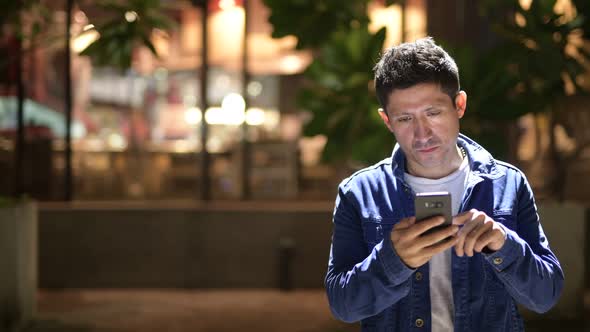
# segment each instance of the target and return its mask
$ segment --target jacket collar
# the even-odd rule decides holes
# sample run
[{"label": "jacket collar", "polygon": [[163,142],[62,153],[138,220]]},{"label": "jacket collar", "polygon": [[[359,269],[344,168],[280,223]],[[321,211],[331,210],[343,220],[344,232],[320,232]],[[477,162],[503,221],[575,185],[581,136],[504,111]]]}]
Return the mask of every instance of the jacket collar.
[{"label": "jacket collar", "polygon": [[[470,168],[475,175],[492,179],[496,179],[505,175],[505,173],[501,168],[497,167],[497,162],[490,153],[477,143],[463,134],[459,134],[457,141],[457,144],[464,149],[469,160]],[[400,146],[396,142],[392,155],[392,169],[395,177],[403,180],[405,170],[406,158]]]}]

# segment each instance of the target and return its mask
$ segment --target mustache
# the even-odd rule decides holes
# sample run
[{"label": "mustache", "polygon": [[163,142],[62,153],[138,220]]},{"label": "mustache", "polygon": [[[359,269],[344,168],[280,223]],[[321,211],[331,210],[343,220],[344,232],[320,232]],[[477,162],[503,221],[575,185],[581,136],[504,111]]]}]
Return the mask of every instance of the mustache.
[{"label": "mustache", "polygon": [[432,137],[434,138],[430,138],[426,141],[416,141],[412,144],[412,148],[416,150],[428,149],[433,147],[439,145],[440,141],[436,138]]}]

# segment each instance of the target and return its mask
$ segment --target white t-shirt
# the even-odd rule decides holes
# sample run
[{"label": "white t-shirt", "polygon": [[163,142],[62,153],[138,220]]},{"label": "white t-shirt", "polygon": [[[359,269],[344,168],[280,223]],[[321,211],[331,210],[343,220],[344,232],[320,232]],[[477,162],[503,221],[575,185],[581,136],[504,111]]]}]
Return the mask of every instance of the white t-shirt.
[{"label": "white t-shirt", "polygon": [[[429,263],[429,281],[431,309],[432,332],[452,332],[454,329],[454,308],[452,287],[451,254],[452,247],[443,252],[433,256]],[[442,191],[447,191],[451,193],[452,209],[453,216],[458,214],[459,210],[466,186],[467,176],[470,170],[467,156],[465,157],[461,165],[456,171],[445,177],[436,180],[417,177],[409,174],[405,172],[405,179],[411,187],[415,193]]]}]

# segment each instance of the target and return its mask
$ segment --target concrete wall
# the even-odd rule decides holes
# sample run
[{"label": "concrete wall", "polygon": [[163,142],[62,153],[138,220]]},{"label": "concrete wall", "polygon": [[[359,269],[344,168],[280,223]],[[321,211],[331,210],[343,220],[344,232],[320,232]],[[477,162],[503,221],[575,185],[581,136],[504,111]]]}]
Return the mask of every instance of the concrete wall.
[{"label": "concrete wall", "polygon": [[[46,205],[40,209],[39,238],[39,283],[42,288],[126,288],[130,287],[145,288],[272,288],[280,286],[279,244],[283,240],[294,241],[295,249],[290,265],[292,286],[296,288],[322,288],[329,251],[332,207],[331,203],[311,204],[288,204],[236,203],[227,205],[188,207],[147,206],[127,207],[50,207]],[[565,288],[559,303],[550,313],[556,316],[577,316],[584,310],[583,295],[587,287],[587,246],[588,230],[584,207],[575,205],[555,206],[540,206],[542,222],[552,248],[560,260],[566,276]],[[525,312],[529,317],[535,314]]]},{"label": "concrete wall", "polygon": [[[588,287],[587,278],[588,244],[588,217],[586,208],[578,204],[570,203],[566,204],[544,204],[539,206],[539,213],[543,229],[549,240],[550,247],[558,259],[564,273],[565,279],[564,287],[558,304],[550,311],[549,315],[561,317],[575,317],[584,314],[584,293]],[[530,315],[536,316],[531,312]]]},{"label": "concrete wall", "polygon": [[87,287],[204,287],[277,287],[279,283],[279,244],[282,239],[294,242],[295,248],[290,266],[293,287],[322,287],[328,257],[331,232],[331,204],[312,205],[309,209],[295,204],[282,208],[280,203],[267,206],[259,202],[244,205],[207,208],[178,207],[174,208],[144,206],[136,208],[108,208],[87,206],[83,208],[45,206],[40,209],[39,241],[40,287],[48,288]]},{"label": "concrete wall", "polygon": [[0,208],[0,331],[7,331],[15,329],[31,320],[35,314],[37,286],[37,243],[38,225],[36,203],[27,203],[14,206]]}]

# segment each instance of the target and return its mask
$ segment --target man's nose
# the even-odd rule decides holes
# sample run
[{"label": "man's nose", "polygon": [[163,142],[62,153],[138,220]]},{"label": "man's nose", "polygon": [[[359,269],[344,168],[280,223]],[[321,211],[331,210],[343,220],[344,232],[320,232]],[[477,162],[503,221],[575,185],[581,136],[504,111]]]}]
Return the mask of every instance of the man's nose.
[{"label": "man's nose", "polygon": [[418,119],[415,123],[414,134],[415,138],[426,138],[430,137],[431,133],[431,129],[429,124],[428,123],[425,119]]}]

